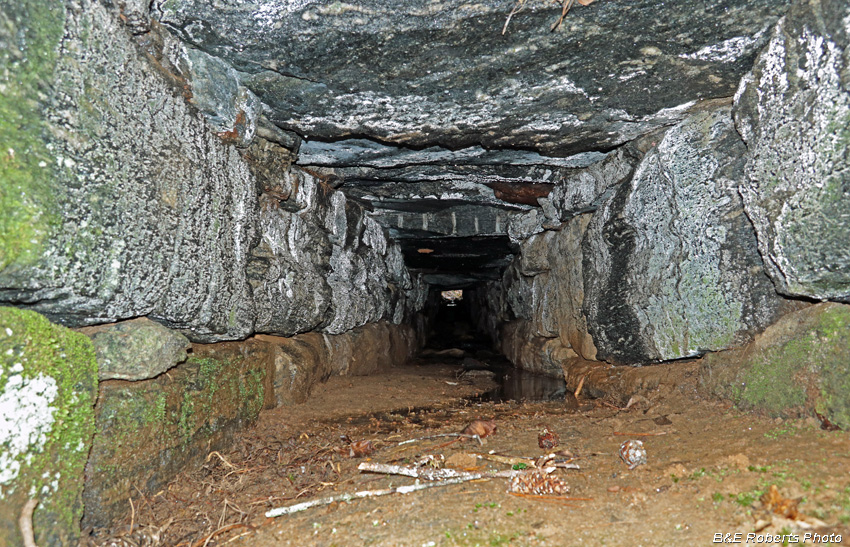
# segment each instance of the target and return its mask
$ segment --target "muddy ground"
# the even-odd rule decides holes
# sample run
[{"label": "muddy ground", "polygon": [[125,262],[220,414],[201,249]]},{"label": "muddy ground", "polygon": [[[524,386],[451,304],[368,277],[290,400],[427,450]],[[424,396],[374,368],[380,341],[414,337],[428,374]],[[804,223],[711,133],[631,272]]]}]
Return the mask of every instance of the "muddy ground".
[{"label": "muddy ground", "polygon": [[[480,403],[468,398],[493,388],[491,378],[458,378],[460,360],[431,356],[373,377],[335,377],[316,388],[308,403],[264,412],[257,426],[244,434],[227,454],[212,453],[203,468],[184,473],[154,497],[137,496],[125,522],[135,530],[122,538],[137,544],[181,546],[361,545],[402,546],[451,545],[601,545],[616,546],[711,545],[716,535],[740,532],[742,545],[750,532],[767,544],[767,534],[785,535],[785,544],[831,544],[803,541],[807,534],[840,534],[847,544],[850,531],[850,437],[843,431],[824,431],[817,420],[774,420],[738,412],[722,402],[701,399],[691,387],[656,393],[625,408],[579,396],[578,406],[564,401]],[[413,478],[358,472],[357,465],[365,461],[410,466],[428,456],[447,460],[457,468],[476,471],[509,470],[511,465],[475,455],[535,457],[563,450],[558,459],[580,465],[580,469],[558,469],[552,473],[569,486],[569,493],[544,497],[508,493],[508,479],[496,478],[322,506],[274,519],[263,515],[272,508],[348,493],[413,484]],[[400,445],[399,441],[460,431],[477,417],[495,421],[498,430],[483,441],[441,437]],[[618,456],[619,446],[627,439],[643,440],[649,461],[630,471]],[[551,451],[538,447],[538,435],[544,426],[559,436],[560,445]],[[359,458],[350,455],[370,440],[375,451]]]}]

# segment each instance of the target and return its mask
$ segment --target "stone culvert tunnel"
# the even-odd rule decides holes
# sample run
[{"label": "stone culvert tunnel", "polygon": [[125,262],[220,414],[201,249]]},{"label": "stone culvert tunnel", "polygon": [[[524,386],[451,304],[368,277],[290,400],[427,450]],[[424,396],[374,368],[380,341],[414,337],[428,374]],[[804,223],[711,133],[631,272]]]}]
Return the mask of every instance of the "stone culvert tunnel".
[{"label": "stone culvert tunnel", "polygon": [[[604,0],[574,5],[554,31],[561,7],[534,0],[481,2],[278,0],[3,1],[0,5],[0,481],[0,543],[19,545],[17,518],[24,503],[38,491],[42,503],[34,518],[40,545],[67,544],[84,525],[107,526],[126,501],[129,474],[144,475],[153,490],[255,420],[260,410],[303,401],[314,384],[337,374],[366,375],[403,362],[421,348],[438,315],[441,291],[463,290],[463,305],[476,330],[521,369],[565,378],[571,390],[584,377],[589,391],[627,398],[642,373],[701,357],[701,389],[777,415],[817,412],[842,427],[850,427],[850,153],[850,6],[839,0],[683,0],[675,2]],[[156,442],[150,461],[127,463],[127,447]]]}]

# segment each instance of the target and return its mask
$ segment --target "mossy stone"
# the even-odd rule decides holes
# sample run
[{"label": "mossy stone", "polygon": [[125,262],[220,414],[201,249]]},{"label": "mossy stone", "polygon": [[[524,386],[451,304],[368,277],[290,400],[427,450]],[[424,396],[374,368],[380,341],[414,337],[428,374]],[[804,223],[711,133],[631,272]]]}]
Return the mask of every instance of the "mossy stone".
[{"label": "mossy stone", "polygon": [[33,0],[5,1],[0,2],[0,271],[10,266],[30,264],[40,256],[43,244],[58,220],[51,212],[56,210],[51,188],[53,161],[44,138],[45,128],[40,115],[41,101],[56,64],[56,49],[63,32],[64,20],[64,4]]},{"label": "mossy stone", "polygon": [[762,333],[749,345],[739,350],[708,355],[703,361],[702,374],[703,384],[713,393],[732,399],[740,408],[764,410],[773,416],[791,416],[817,411],[844,429],[850,428],[850,313],[850,305],[829,303],[810,306],[786,315]]},{"label": "mossy stone", "polygon": [[13,546],[23,544],[16,525],[19,510],[30,497],[40,499],[33,518],[38,546],[69,545],[80,533],[79,524],[83,511],[81,498],[84,468],[94,433],[94,407],[97,385],[97,367],[93,345],[86,336],[54,324],[35,312],[0,306],[0,502],[0,544]]}]

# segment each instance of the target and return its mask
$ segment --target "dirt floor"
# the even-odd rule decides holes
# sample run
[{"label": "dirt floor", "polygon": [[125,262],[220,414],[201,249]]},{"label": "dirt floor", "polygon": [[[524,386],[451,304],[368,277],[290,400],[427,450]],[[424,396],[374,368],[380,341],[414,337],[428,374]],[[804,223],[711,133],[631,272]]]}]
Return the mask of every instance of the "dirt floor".
[{"label": "dirt floor", "polygon": [[[843,431],[823,431],[818,420],[772,420],[739,412],[720,402],[699,399],[694,392],[655,393],[625,408],[579,396],[579,401],[476,403],[465,398],[492,388],[491,378],[458,378],[459,360],[430,357],[373,377],[335,377],[316,388],[308,403],[264,412],[257,426],[238,439],[232,452],[211,454],[203,468],[183,474],[156,496],[136,498],[126,521],[135,531],[114,545],[220,546],[337,545],[425,546],[448,545],[595,545],[624,546],[709,545],[723,538],[753,544],[841,544],[819,540],[837,533],[850,545],[850,437]],[[416,478],[361,472],[356,467],[364,462],[413,467],[424,473],[442,466],[477,472],[508,471],[533,472],[539,456],[556,453],[550,461],[578,465],[580,469],[560,469],[522,482],[560,493],[543,496],[509,492],[509,478],[492,478],[319,506],[276,518],[264,516],[269,509],[365,490],[373,491],[414,484]],[[480,443],[472,438],[442,437],[401,444],[405,440],[458,432],[476,419],[494,420],[497,430]],[[618,454],[625,440],[642,440],[648,463],[629,470]],[[540,449],[538,436],[544,427],[559,436],[559,446],[549,450]]]}]

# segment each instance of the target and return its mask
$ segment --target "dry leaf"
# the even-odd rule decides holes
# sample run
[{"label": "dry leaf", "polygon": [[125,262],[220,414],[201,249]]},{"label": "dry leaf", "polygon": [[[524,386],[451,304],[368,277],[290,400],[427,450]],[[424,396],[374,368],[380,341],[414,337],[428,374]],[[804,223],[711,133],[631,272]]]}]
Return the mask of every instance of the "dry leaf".
[{"label": "dry leaf", "polygon": [[577,0],[577,1],[580,5],[585,6],[592,4],[595,0]]},{"label": "dry leaf", "polygon": [[349,454],[350,457],[362,457],[370,455],[374,451],[374,447],[371,441],[367,440],[353,441],[349,446],[350,451]]},{"label": "dry leaf", "polygon": [[830,431],[841,430],[840,426],[833,423],[825,416],[815,411],[816,416],[821,422],[821,426],[820,426],[822,430]]},{"label": "dry leaf", "polygon": [[478,419],[473,421],[460,432],[465,435],[470,435],[477,436],[480,438],[484,438],[496,432],[496,422],[492,420],[484,420]]},{"label": "dry leaf", "polygon": [[765,509],[789,519],[794,520],[801,519],[801,515],[798,510],[799,499],[795,500],[784,498],[780,495],[777,487],[774,483],[762,497],[761,500],[764,505]]}]

